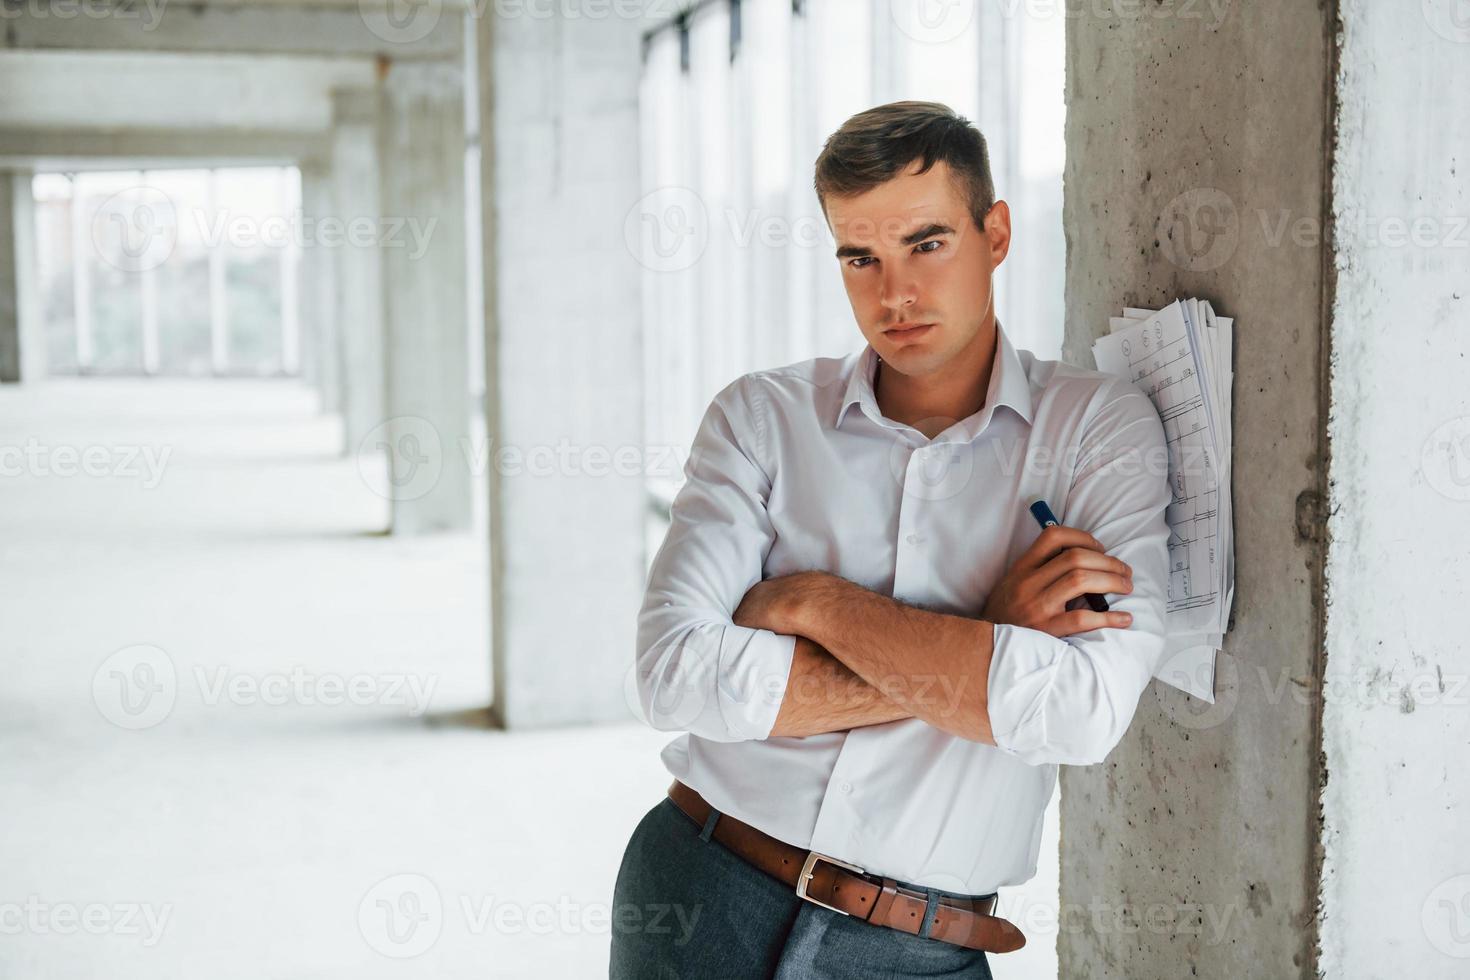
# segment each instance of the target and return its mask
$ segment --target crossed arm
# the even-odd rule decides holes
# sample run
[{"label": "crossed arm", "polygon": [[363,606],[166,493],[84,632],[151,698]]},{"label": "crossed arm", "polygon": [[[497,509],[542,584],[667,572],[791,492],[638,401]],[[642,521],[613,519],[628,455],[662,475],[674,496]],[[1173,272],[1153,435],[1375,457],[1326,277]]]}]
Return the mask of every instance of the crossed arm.
[{"label": "crossed arm", "polygon": [[1121,561],[1103,554],[1100,543],[1083,532],[1059,526],[1048,530],[1016,562],[993,592],[980,619],[919,609],[824,572],[804,572],[763,581],[749,590],[733,616],[735,624],[797,637],[790,675],[772,735],[803,736],[917,717],[955,735],[995,745],[987,704],[989,669],[994,646],[994,622],[1007,622],[1063,636],[1096,628],[1128,626],[1128,613],[1069,609],[1084,592],[1131,593],[1131,569]]},{"label": "crossed arm", "polygon": [[788,683],[771,735],[801,737],[825,732],[840,731],[914,717],[912,709],[902,702],[893,700],[814,641],[797,635]]},{"label": "crossed arm", "polygon": [[[792,674],[772,734],[801,736],[915,717],[958,734],[994,745],[985,703],[985,681],[993,645],[991,623],[926,612],[885,598],[839,578],[817,573],[804,573],[813,577],[813,626],[786,625],[777,630],[797,635],[797,656],[793,658]],[[813,698],[807,676],[829,673],[850,677],[845,691],[818,690]],[[846,616],[847,622],[832,641],[853,666],[799,631],[823,632]],[[915,637],[911,659],[901,667],[894,659],[903,655],[902,644],[882,642],[889,635]]]}]

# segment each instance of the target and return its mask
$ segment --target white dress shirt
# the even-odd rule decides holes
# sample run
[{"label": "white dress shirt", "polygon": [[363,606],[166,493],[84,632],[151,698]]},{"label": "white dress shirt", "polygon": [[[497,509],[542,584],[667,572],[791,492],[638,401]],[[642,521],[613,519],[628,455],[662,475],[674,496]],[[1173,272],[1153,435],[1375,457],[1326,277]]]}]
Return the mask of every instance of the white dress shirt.
[{"label": "white dress shirt", "polygon": [[[784,841],[858,865],[869,872],[946,891],[982,895],[1033,876],[1057,764],[1098,764],[1122,737],[1163,651],[1167,584],[1167,451],[1163,425],[1152,403],[1131,382],[1018,351],[998,325],[996,354],[984,407],[929,440],[916,429],[882,416],[872,386],[877,356],[871,345],[844,358],[821,358],[742,376],[717,394],[700,423],[664,542],[653,561],[637,629],[637,684],[644,712],[655,729],[684,732],[660,754],[667,769],[718,808]],[[770,736],[788,681],[795,638],[734,625],[730,617],[749,588],[761,579],[816,568],[883,594],[937,611],[977,618],[991,589],[1041,531],[1027,505],[1043,497],[1063,524],[1086,530],[1133,569],[1133,593],[1108,597],[1112,608],[1133,614],[1130,628],[1096,630],[1063,638],[1012,625],[996,624],[987,695],[995,746],[947,733],[916,718],[805,737]]]}]

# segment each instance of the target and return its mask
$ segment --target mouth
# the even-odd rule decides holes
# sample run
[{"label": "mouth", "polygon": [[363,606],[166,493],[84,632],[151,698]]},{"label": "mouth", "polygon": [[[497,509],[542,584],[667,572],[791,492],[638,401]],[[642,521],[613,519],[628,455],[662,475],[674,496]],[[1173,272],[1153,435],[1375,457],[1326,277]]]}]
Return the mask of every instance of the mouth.
[{"label": "mouth", "polygon": [[910,325],[900,325],[883,331],[883,335],[889,340],[905,340],[918,339],[931,330],[934,324],[930,323],[923,323]]}]

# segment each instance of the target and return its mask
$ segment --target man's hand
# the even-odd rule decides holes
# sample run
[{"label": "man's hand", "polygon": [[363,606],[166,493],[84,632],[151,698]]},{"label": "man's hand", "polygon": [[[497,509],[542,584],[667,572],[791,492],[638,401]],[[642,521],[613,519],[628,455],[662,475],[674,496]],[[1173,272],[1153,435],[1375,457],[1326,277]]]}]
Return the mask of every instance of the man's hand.
[{"label": "man's hand", "polygon": [[755,629],[766,629],[779,634],[794,635],[799,633],[796,624],[799,607],[815,578],[824,574],[820,572],[799,572],[760,581],[750,588],[733,614],[733,622],[738,626]]},{"label": "man's hand", "polygon": [[988,621],[1036,629],[1060,638],[1104,627],[1125,628],[1131,623],[1131,616],[1123,612],[1095,612],[1088,608],[1069,608],[1085,593],[1126,594],[1132,592],[1132,569],[1119,559],[1106,555],[1100,542],[1083,530],[1057,525],[1044,529],[1029,549],[1019,557],[990,594],[980,618]]}]

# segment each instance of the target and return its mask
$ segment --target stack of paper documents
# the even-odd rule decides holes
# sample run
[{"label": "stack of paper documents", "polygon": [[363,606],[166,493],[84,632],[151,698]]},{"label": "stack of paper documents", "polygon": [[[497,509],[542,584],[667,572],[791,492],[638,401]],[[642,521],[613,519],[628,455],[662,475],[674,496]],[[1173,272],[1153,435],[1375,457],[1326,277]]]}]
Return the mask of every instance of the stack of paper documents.
[{"label": "stack of paper documents", "polygon": [[1163,422],[1169,449],[1169,478],[1174,497],[1168,509],[1170,566],[1167,649],[1155,677],[1188,693],[1214,703],[1215,658],[1223,643],[1233,599],[1233,543],[1230,487],[1233,320],[1216,316],[1208,302],[1187,298],[1158,311],[1130,308],[1110,320],[1111,333],[1092,345],[1098,370],[1128,378],[1153,400]]}]

